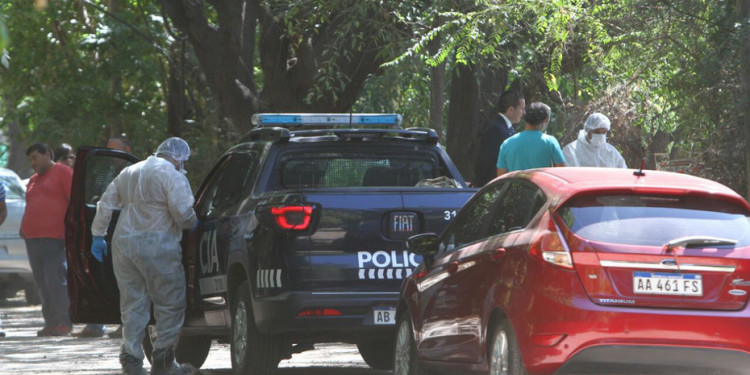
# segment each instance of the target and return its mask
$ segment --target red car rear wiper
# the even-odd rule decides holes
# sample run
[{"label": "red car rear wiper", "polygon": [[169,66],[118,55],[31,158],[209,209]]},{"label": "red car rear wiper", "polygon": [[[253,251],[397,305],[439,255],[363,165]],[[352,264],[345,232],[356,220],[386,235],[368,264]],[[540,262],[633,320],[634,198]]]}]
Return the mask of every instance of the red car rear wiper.
[{"label": "red car rear wiper", "polygon": [[736,240],[715,237],[707,236],[685,236],[687,237],[682,237],[671,240],[664,245],[665,252],[670,252],[679,247],[694,248],[724,246],[732,246],[736,244]]}]

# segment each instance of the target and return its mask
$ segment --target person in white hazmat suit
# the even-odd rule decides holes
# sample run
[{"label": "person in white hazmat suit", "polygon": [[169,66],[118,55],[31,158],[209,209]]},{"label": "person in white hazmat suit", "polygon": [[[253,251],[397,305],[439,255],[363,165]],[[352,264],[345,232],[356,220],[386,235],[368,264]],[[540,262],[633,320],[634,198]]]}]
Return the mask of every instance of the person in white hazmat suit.
[{"label": "person in white hazmat suit", "polygon": [[92,224],[92,255],[100,261],[107,252],[107,245],[104,239],[114,209],[122,209],[112,239],[112,252],[113,266],[120,293],[120,307],[123,332],[120,360],[124,374],[144,374],[142,342],[145,330],[149,322],[152,302],[156,326],[156,339],[153,346],[151,374],[179,374],[192,373],[194,369],[187,364],[179,365],[175,360],[174,351],[183,323],[186,304],[186,290],[180,242],[183,229],[195,229],[198,223],[193,207],[194,199],[189,183],[185,176],[184,163],[190,156],[190,147],[182,138],[172,137],[164,141],[153,155],[147,159],[123,169],[107,188],[97,205],[97,211]]},{"label": "person in white hazmat suit", "polygon": [[600,113],[594,113],[588,117],[584,124],[584,128],[579,133],[577,139],[566,146],[563,150],[564,157],[568,166],[579,167],[596,167],[627,168],[625,161],[618,150],[613,146],[605,141],[611,125],[610,120],[604,115]]}]

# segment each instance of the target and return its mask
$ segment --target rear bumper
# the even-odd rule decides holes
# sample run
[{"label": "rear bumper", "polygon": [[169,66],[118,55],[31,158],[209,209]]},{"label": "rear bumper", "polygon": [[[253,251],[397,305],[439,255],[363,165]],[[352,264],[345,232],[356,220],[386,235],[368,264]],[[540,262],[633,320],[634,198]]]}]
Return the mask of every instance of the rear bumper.
[{"label": "rear bumper", "polygon": [[556,374],[590,374],[594,375],[611,374],[708,374],[739,375],[746,374],[750,365],[750,354],[742,352],[729,350],[672,347],[628,346],[609,345],[589,348],[579,352],[563,365]]},{"label": "rear bumper", "polygon": [[[743,327],[750,327],[750,312],[747,308],[740,311],[699,311],[635,308],[596,305],[586,298],[578,298],[565,305],[558,305],[529,324],[532,328],[525,337],[518,337],[524,361],[530,374],[601,374],[606,373],[673,374],[710,373],[723,374],[746,373],[750,365],[750,330]],[[554,311],[555,319],[550,319],[549,311]]]},{"label": "rear bumper", "polygon": [[0,238],[0,285],[1,293],[8,294],[24,288],[29,283],[33,282],[33,276],[29,262],[24,239],[18,238],[9,238]]},{"label": "rear bumper", "polygon": [[0,238],[0,278],[5,274],[31,274],[31,269],[28,258],[25,242],[22,238]]},{"label": "rear bumper", "polygon": [[[274,297],[258,299],[253,302],[253,310],[257,327],[262,332],[268,334],[289,334],[317,338],[321,342],[339,340],[343,341],[364,336],[369,337],[391,335],[395,332],[395,310],[399,293],[303,292],[286,292]],[[310,317],[298,316],[299,312],[307,309],[333,309],[340,312],[341,316],[326,316]],[[373,313],[375,309],[382,310],[393,309],[393,324],[376,324]]]}]

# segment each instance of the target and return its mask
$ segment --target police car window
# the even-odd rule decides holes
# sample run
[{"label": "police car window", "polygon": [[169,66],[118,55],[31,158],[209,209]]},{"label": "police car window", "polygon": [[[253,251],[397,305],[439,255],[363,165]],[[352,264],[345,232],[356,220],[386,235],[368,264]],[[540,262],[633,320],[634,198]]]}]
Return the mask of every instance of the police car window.
[{"label": "police car window", "polygon": [[201,216],[211,219],[217,217],[221,214],[236,207],[236,204],[246,197],[250,193],[254,181],[255,171],[257,163],[257,156],[253,153],[232,154],[222,164],[216,172],[207,186],[206,191],[201,198],[201,203],[199,210]]},{"label": "police car window", "polygon": [[422,155],[403,155],[364,153],[342,153],[314,154],[307,153],[290,155],[281,162],[280,168],[279,179],[276,189],[364,187],[402,187],[415,186],[422,181],[439,177],[441,170],[436,160],[426,153]]},{"label": "police car window", "polygon": [[486,230],[489,219],[493,214],[498,199],[506,184],[498,184],[482,192],[468,204],[454,220],[453,224],[445,235],[440,247],[439,251],[446,253],[450,253],[456,249],[481,239],[488,236]]},{"label": "police car window", "polygon": [[525,228],[546,201],[546,198],[539,188],[532,184],[519,181],[514,181],[508,184],[508,188],[504,192],[489,222],[488,232],[490,236],[504,233],[519,229]]},{"label": "police car window", "polygon": [[94,205],[98,202],[108,186],[119,174],[125,168],[133,164],[133,163],[120,157],[98,154],[86,156],[84,195],[84,202],[88,205]]}]

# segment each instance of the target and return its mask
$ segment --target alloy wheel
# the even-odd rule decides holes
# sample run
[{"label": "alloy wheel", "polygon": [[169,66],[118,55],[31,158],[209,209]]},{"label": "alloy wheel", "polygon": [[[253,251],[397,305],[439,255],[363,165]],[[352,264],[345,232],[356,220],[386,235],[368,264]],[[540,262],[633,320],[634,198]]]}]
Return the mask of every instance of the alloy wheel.
[{"label": "alloy wheel", "polygon": [[242,367],[245,361],[246,348],[248,340],[247,326],[248,322],[247,315],[247,309],[244,301],[239,301],[236,307],[233,328],[233,346],[236,364],[238,367]]},{"label": "alloy wheel", "polygon": [[490,375],[507,375],[509,372],[509,344],[507,334],[503,329],[497,331],[496,335],[495,335],[490,356]]},{"label": "alloy wheel", "polygon": [[406,320],[402,320],[397,333],[395,352],[394,371],[394,375],[408,375],[410,371],[411,346],[412,344],[409,324]]}]

